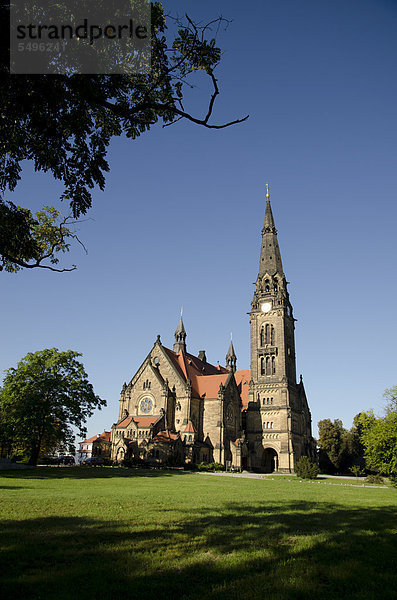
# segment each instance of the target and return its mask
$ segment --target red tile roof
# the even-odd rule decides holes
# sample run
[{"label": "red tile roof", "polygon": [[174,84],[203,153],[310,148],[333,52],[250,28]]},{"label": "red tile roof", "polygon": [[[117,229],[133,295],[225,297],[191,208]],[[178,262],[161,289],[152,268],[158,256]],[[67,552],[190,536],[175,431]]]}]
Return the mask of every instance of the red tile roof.
[{"label": "red tile roof", "polygon": [[225,373],[199,377],[195,377],[194,380],[195,387],[197,390],[199,397],[212,398],[217,399],[218,397],[219,388],[221,383],[224,385],[228,377],[228,372]]},{"label": "red tile roof", "polygon": [[168,431],[161,431],[154,437],[153,437],[151,441],[157,443],[163,442],[168,443],[170,443],[178,439],[179,435],[178,433],[171,433]]},{"label": "red tile roof", "polygon": [[196,383],[200,379],[205,378],[208,376],[223,374],[227,375],[228,371],[223,367],[219,366],[215,366],[208,362],[204,362],[198,358],[188,353],[177,353],[165,347],[163,347],[170,360],[185,382],[190,379],[192,383],[192,390],[196,396],[200,395]]},{"label": "red tile roof", "polygon": [[200,397],[204,394],[208,397],[217,398],[220,383],[225,383],[228,375],[227,369],[219,365],[215,366],[208,362],[204,362],[198,358],[188,353],[177,353],[163,346],[163,348],[170,360],[185,382],[190,378],[192,385],[192,391],[194,396]]},{"label": "red tile roof", "polygon": [[243,410],[247,408],[248,404],[249,382],[251,378],[251,374],[250,370],[240,370],[235,372],[235,378],[240,394],[242,401],[242,406]]},{"label": "red tile roof", "polygon": [[110,432],[105,431],[101,434],[98,434],[91,437],[87,439],[80,443],[92,443],[97,440],[106,441],[110,441]]},{"label": "red tile roof", "polygon": [[132,417],[126,417],[115,427],[120,428],[124,428],[128,426],[131,422],[132,421]]},{"label": "red tile roof", "polygon": [[138,428],[148,428],[158,420],[160,419],[161,415],[153,415],[151,416],[135,416],[134,415],[133,420],[136,424]]},{"label": "red tile roof", "polygon": [[185,433],[196,433],[196,430],[192,422],[192,421],[189,420],[184,430],[182,431]]},{"label": "red tile roof", "polygon": [[159,419],[162,415],[152,415],[148,416],[131,416],[127,417],[120,422],[115,428],[125,428],[129,426],[132,420],[136,424],[138,428],[148,428]]}]

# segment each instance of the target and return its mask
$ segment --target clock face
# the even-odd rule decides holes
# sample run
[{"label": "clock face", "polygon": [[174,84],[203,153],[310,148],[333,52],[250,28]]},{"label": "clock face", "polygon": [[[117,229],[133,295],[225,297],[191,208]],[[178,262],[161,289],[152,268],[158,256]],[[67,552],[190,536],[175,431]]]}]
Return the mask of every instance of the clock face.
[{"label": "clock face", "polygon": [[143,398],[140,403],[140,412],[144,414],[150,413],[153,407],[153,403],[152,399],[145,397],[147,398]]},{"label": "clock face", "polygon": [[262,312],[266,313],[270,311],[272,307],[271,303],[270,302],[266,302],[262,304],[261,307]]}]

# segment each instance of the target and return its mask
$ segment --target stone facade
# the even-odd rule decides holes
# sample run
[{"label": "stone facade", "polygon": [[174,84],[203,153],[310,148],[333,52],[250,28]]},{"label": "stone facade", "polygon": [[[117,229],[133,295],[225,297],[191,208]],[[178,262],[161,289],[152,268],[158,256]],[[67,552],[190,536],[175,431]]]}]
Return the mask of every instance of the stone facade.
[{"label": "stone facade", "polygon": [[202,350],[197,358],[187,352],[186,333],[182,317],[175,332],[174,350],[163,347],[159,336],[145,360],[128,384],[124,384],[121,394],[118,419],[111,431],[112,459],[119,461],[129,457],[155,463],[182,464],[188,462],[219,462],[228,467],[261,471],[293,472],[296,461],[304,454],[315,459],[315,445],[311,432],[311,417],[302,380],[296,383],[296,374],[293,309],[289,298],[268,191],[260,257],[259,272],[250,312],[251,342],[251,370],[236,371],[236,357],[232,341],[227,354],[225,367],[211,365]]}]

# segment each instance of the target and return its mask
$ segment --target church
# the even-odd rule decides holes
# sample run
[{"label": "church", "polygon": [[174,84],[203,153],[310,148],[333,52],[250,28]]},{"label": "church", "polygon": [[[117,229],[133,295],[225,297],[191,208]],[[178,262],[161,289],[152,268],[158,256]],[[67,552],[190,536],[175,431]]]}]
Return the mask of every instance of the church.
[{"label": "church", "polygon": [[308,456],[315,460],[316,448],[311,429],[311,416],[302,379],[296,382],[295,321],[287,287],[270,200],[269,189],[267,185],[265,214],[261,245],[258,276],[249,314],[251,334],[251,359],[250,370],[236,370],[237,357],[231,339],[224,366],[210,364],[203,349],[196,357],[188,352],[186,339],[187,335],[181,315],[175,334],[175,341],[172,349],[165,347],[158,336],[151,350],[129,383],[124,384],[121,392],[118,419],[111,429],[111,458],[119,462],[127,458],[146,461],[150,464],[177,466],[188,463],[217,462],[228,468],[261,472],[292,473],[299,457]]}]

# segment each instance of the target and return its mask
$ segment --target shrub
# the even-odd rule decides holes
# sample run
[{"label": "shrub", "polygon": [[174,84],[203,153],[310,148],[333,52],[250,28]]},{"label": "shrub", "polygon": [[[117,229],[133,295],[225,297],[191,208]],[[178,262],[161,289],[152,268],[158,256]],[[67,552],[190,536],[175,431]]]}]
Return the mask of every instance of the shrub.
[{"label": "shrub", "polygon": [[392,486],[397,488],[397,475],[391,475],[389,478],[389,480]]},{"label": "shrub", "polygon": [[215,462],[207,463],[202,462],[195,466],[200,471],[208,472],[221,471],[225,470],[225,468],[223,464],[218,462]]},{"label": "shrub", "polygon": [[365,482],[372,484],[384,484],[384,481],[381,475],[379,474],[371,474],[366,477]]},{"label": "shrub", "polygon": [[365,474],[365,472],[362,468],[357,465],[354,465],[350,470],[350,471],[356,478]]},{"label": "shrub", "polygon": [[217,471],[221,471],[225,470],[225,468],[223,464],[218,462],[214,462],[213,464],[212,462],[212,470]]},{"label": "shrub", "polygon": [[198,469],[198,465],[194,463],[185,463],[183,466],[184,470],[187,471],[197,471]]},{"label": "shrub", "polygon": [[319,473],[318,465],[314,463],[306,456],[302,456],[298,461],[295,468],[295,472],[297,476],[303,479],[316,479]]}]

